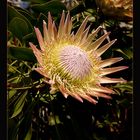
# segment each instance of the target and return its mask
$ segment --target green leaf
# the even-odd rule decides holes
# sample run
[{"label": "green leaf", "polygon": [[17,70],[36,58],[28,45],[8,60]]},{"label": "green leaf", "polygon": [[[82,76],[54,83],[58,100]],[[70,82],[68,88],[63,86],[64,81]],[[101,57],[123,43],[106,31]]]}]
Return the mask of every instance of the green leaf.
[{"label": "green leaf", "polygon": [[24,140],[31,140],[32,134],[32,128],[30,127]]},{"label": "green leaf", "polygon": [[41,13],[45,13],[43,14],[48,15],[49,10],[53,16],[54,15],[58,16],[58,14],[61,14],[63,10],[67,10],[66,9],[65,5],[58,0],[53,0],[46,3],[42,4],[36,4],[31,6],[31,8],[35,11]]},{"label": "green leaf", "polygon": [[32,3],[41,3],[39,4],[44,3],[47,1],[50,1],[48,0],[28,0]]},{"label": "green leaf", "polygon": [[73,10],[72,8],[70,12],[72,16],[73,16],[79,13],[84,12],[85,8],[83,4],[79,4],[79,5],[73,8]]},{"label": "green leaf", "polygon": [[25,140],[24,139],[27,135],[29,128],[30,130],[32,119],[32,112],[34,108],[39,102],[39,97],[37,100],[33,100],[28,102],[29,103],[27,108],[25,112],[24,113],[23,119],[22,120],[20,124],[20,127],[18,133],[20,136],[21,140]]},{"label": "green leaf", "polygon": [[8,122],[8,139],[12,140],[16,140],[17,138],[18,132],[20,121],[18,121],[17,123],[15,119],[9,119]]},{"label": "green leaf", "polygon": [[127,108],[131,106],[131,102],[127,99],[123,99],[119,101],[116,102],[122,106],[122,107]]},{"label": "green leaf", "polygon": [[51,112],[50,115],[48,119],[49,123],[49,125],[54,126],[52,125],[60,124],[61,123],[59,119],[59,116],[57,115],[54,116]]},{"label": "green leaf", "polygon": [[28,91],[25,92],[19,97],[14,106],[14,111],[11,117],[12,118],[16,117],[22,110],[24,106],[25,102],[25,99]]},{"label": "green leaf", "polygon": [[122,54],[123,54],[126,59],[132,59],[133,57],[133,53],[131,49],[129,48],[126,48],[122,49],[116,49],[116,51],[121,53]]},{"label": "green leaf", "polygon": [[114,86],[113,85],[114,89],[118,89],[122,92],[126,91],[127,93],[132,94],[133,92],[132,93],[133,89],[133,82],[132,81],[128,82],[124,84],[118,84]]},{"label": "green leaf", "polygon": [[25,41],[30,39],[30,40],[34,38],[35,38],[35,37],[34,33],[31,33],[26,35],[23,37],[23,41],[24,39]]},{"label": "green leaf", "polygon": [[9,47],[8,50],[8,58],[21,60],[26,61],[31,61],[36,62],[36,58],[33,53],[33,51],[29,48],[14,47]]},{"label": "green leaf", "polygon": [[[34,44],[38,44],[38,40],[37,40],[35,32],[31,32],[33,33],[30,33],[26,35],[22,38],[25,43],[25,46],[29,46],[29,42],[33,42]],[[38,27],[38,26],[37,25],[37,27]],[[40,28],[40,30],[41,30],[41,29]]]},{"label": "green leaf", "polygon": [[[20,113],[22,110],[24,106],[25,102],[25,100],[20,104],[19,108],[15,107],[14,112],[11,117],[12,118],[16,117],[19,113],[20,115]],[[19,101],[19,103],[20,103],[20,102]]]},{"label": "green leaf", "polygon": [[33,15],[26,10],[19,7],[18,7],[17,11],[21,14],[25,16],[32,24],[36,21],[35,17],[33,17]]},{"label": "green leaf", "polygon": [[10,66],[8,67],[8,71],[9,75],[11,73],[16,73],[15,68],[16,70],[16,66]]},{"label": "green leaf", "polygon": [[[16,9],[11,6],[8,5],[8,24],[13,18],[17,17],[24,20],[24,22],[25,20],[29,28],[29,31],[32,32],[33,31],[33,27],[29,20],[23,15],[16,10]],[[15,24],[15,26],[16,26],[16,25]]]},{"label": "green leaf", "polygon": [[17,90],[13,89],[9,91],[8,96],[8,101],[10,99],[16,94]]},{"label": "green leaf", "polygon": [[22,40],[23,36],[28,35],[26,34],[30,33],[29,27],[26,21],[20,18],[16,17],[12,19],[9,24],[9,29],[15,36],[21,40]]}]

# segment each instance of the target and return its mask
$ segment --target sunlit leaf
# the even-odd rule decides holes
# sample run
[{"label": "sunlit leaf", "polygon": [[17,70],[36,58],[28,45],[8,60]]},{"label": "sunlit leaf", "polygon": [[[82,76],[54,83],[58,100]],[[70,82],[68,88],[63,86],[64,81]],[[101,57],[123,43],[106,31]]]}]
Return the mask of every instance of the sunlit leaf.
[{"label": "sunlit leaf", "polygon": [[8,94],[8,101],[10,99],[16,94],[17,90],[13,89],[9,91]]},{"label": "sunlit leaf", "polygon": [[54,116],[51,112],[50,115],[48,119],[49,119],[49,125],[54,126],[52,125],[60,124],[61,123],[59,119],[59,116],[55,115]]},{"label": "sunlit leaf", "polygon": [[11,118],[15,117],[21,112],[23,108],[25,103],[25,99],[27,94],[27,91],[25,92],[19,97],[14,106],[14,111],[11,117]]},{"label": "sunlit leaf", "polygon": [[32,134],[32,127],[30,127],[24,140],[31,140]]},{"label": "sunlit leaf", "polygon": [[116,88],[117,88],[123,92],[124,91],[130,91],[132,94],[133,89],[133,85],[132,81],[124,84],[118,84],[113,87]]},{"label": "sunlit leaf", "polygon": [[123,49],[116,49],[116,51],[121,53],[122,54],[127,58],[125,59],[132,59],[133,58],[133,54],[132,50],[128,49],[130,48],[125,48]]}]

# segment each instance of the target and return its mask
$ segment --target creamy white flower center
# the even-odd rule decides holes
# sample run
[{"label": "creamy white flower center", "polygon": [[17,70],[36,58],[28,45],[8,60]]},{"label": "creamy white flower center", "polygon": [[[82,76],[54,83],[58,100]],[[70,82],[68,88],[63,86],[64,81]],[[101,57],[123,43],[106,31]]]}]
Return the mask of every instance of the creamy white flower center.
[{"label": "creamy white flower center", "polygon": [[70,74],[71,74],[72,77],[78,79],[82,79],[86,76],[90,74],[92,66],[92,65],[85,51],[81,49],[78,47],[71,45],[67,46],[66,46],[61,50],[60,55],[61,66],[65,69],[64,70]]}]

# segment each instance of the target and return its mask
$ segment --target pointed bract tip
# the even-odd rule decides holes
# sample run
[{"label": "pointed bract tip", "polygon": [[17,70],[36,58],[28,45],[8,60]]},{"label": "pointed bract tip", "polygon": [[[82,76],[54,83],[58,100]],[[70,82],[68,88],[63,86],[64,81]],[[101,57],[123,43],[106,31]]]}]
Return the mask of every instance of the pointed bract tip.
[{"label": "pointed bract tip", "polygon": [[103,28],[101,25],[97,28]]},{"label": "pointed bract tip", "polygon": [[37,33],[39,29],[38,28],[34,26],[34,29],[36,33]]},{"label": "pointed bract tip", "polygon": [[69,94],[63,94],[66,99],[67,99],[68,95]]},{"label": "pointed bract tip", "polygon": [[124,66],[127,68],[125,69],[129,68],[129,66]]},{"label": "pointed bract tip", "polygon": [[61,16],[62,17],[60,18],[65,17],[65,11],[63,9]]},{"label": "pointed bract tip", "polygon": [[34,26],[35,31],[36,29],[38,28]]},{"label": "pointed bract tip", "polygon": [[115,39],[111,41],[108,43],[112,42],[113,45],[117,40],[118,39]]},{"label": "pointed bract tip", "polygon": [[106,32],[105,35],[110,35],[111,32],[109,31],[110,32]]},{"label": "pointed bract tip", "polygon": [[89,14],[88,17],[87,15],[85,19],[88,20],[89,18]]},{"label": "pointed bract tip", "polygon": [[49,10],[48,15],[51,15],[50,11]]},{"label": "pointed bract tip", "polygon": [[69,9],[67,14],[69,14],[70,16],[70,12]]},{"label": "pointed bract tip", "polygon": [[30,47],[32,47],[33,43],[31,42],[29,42]]},{"label": "pointed bract tip", "polygon": [[113,89],[111,94],[115,94],[115,91]]},{"label": "pointed bract tip", "polygon": [[127,80],[126,80],[122,78],[119,79],[121,79],[120,83],[127,83]]},{"label": "pointed bract tip", "polygon": [[82,104],[83,102],[83,100],[77,100],[80,101]]},{"label": "pointed bract tip", "polygon": [[45,19],[44,21],[43,19],[43,24],[47,25],[46,24]]},{"label": "pointed bract tip", "polygon": [[119,57],[117,58],[121,60],[119,61],[121,61],[125,58],[121,57]]},{"label": "pointed bract tip", "polygon": [[93,104],[95,105],[99,102],[96,100],[96,103],[94,100]]},{"label": "pointed bract tip", "polygon": [[123,70],[126,69],[130,68],[127,66],[123,66]]}]

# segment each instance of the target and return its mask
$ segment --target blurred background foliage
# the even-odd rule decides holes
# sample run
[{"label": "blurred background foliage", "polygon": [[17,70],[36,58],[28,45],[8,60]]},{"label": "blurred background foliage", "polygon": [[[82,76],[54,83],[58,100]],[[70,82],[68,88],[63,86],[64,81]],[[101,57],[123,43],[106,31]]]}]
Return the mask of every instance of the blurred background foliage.
[{"label": "blurred background foliage", "polygon": [[[8,134],[9,140],[85,140],[132,140],[132,108],[133,102],[132,93],[133,89],[132,74],[133,46],[132,48],[133,28],[132,0],[121,0],[117,3],[113,3],[112,0],[36,0],[8,0],[8,25],[7,30],[8,62],[8,78],[7,82],[8,88]],[[106,85],[115,90],[116,94],[111,96],[114,98],[112,100],[100,99],[98,104],[94,105],[85,101],[81,103],[70,97],[66,100],[59,91],[56,95],[50,95],[49,90],[49,86],[41,80],[42,76],[32,69],[36,66],[36,59],[32,51],[29,47],[29,42],[33,42],[34,44],[38,44],[33,27],[35,26],[42,30],[42,22],[44,19],[47,23],[47,15],[50,10],[50,12],[58,26],[62,11],[62,10],[69,11],[73,19],[73,29],[75,32],[86,16],[89,16],[88,24],[91,24],[91,30],[96,29],[100,24],[103,28],[101,34],[108,31],[111,31],[109,41],[117,37],[117,41],[103,56],[103,58],[114,57],[122,57],[125,59],[116,65],[126,65],[130,67],[127,70],[113,74],[114,77],[122,77],[128,81],[126,84],[118,84]]]}]

